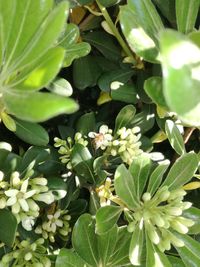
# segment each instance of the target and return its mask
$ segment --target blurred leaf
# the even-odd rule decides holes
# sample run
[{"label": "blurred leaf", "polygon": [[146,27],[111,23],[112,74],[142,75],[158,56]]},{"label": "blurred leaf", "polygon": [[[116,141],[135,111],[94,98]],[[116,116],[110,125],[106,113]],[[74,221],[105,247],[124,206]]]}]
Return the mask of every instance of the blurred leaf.
[{"label": "blurred leaf", "polygon": [[165,127],[165,131],[169,141],[171,145],[178,154],[181,155],[185,153],[185,147],[183,138],[178,128],[175,123],[171,120],[166,120]]},{"label": "blurred leaf", "polygon": [[90,214],[84,214],[78,219],[73,229],[72,238],[72,243],[74,248],[80,257],[84,260],[90,265],[94,267],[100,266],[99,265],[99,257],[98,248],[97,237],[95,234],[95,223]]},{"label": "blurred leaf", "polygon": [[163,94],[162,79],[163,78],[159,77],[154,76],[154,77],[149,78],[145,81],[144,85],[144,89],[148,95],[153,101],[153,102],[159,106],[166,108],[167,107],[166,104],[165,99]]},{"label": "blurred leaf", "polygon": [[8,246],[10,247],[12,246],[14,242],[17,229],[17,222],[16,218],[11,212],[11,211],[5,209],[1,209],[0,212],[0,220],[1,224],[0,231],[0,241],[4,243]]},{"label": "blurred leaf", "polygon": [[0,118],[5,126],[6,126],[6,128],[13,132],[17,131],[16,130],[16,125],[15,121],[11,116],[6,113],[7,112],[2,111],[0,114]]},{"label": "blurred leaf", "polygon": [[97,83],[97,81],[101,73],[101,70],[99,66],[95,61],[95,58],[90,55],[87,56],[76,60],[75,60],[73,64],[73,78],[74,84],[78,89],[83,90],[88,87],[91,87],[96,85]]},{"label": "blurred leaf", "polygon": [[176,249],[185,265],[186,266],[195,267],[199,267],[200,265],[200,256],[199,254],[200,246],[199,242],[195,241],[194,239],[187,235],[182,235],[177,232],[175,233],[174,233],[180,240],[184,242],[184,246],[182,247],[176,247]]},{"label": "blurred leaf", "polygon": [[140,127],[140,132],[143,133],[147,132],[149,130],[154,126],[155,118],[155,111],[152,107],[152,105],[144,105],[143,108],[142,112],[136,114],[133,119],[131,127],[137,126]]},{"label": "blurred leaf", "polygon": [[137,95],[136,90],[134,84],[124,84],[115,89],[111,88],[111,96],[113,100],[116,100],[121,101],[126,103],[135,104],[137,101]]},{"label": "blurred leaf", "polygon": [[149,61],[155,63],[158,59],[158,33],[163,29],[163,25],[161,19],[158,14],[154,5],[150,0],[141,0],[139,1],[129,0],[127,5],[121,7],[120,12],[120,23],[124,34],[132,50],[138,55],[144,58],[144,60]]},{"label": "blurred leaf", "polygon": [[175,0],[165,0],[163,3],[163,0],[153,0],[153,1],[159,9],[161,12],[168,20],[172,25],[176,25],[175,7]]},{"label": "blurred leaf", "polygon": [[137,197],[135,184],[134,179],[131,174],[122,163],[116,170],[115,175],[114,182],[115,190],[117,194],[123,202],[127,205],[129,209],[133,209],[137,207],[139,205],[139,201]]},{"label": "blurred leaf", "polygon": [[15,134],[21,139],[27,143],[38,146],[45,146],[47,145],[49,141],[49,137],[48,133],[41,125],[34,123],[24,121],[17,119],[15,119],[16,125],[16,130]]},{"label": "blurred leaf", "polygon": [[191,152],[183,155],[174,163],[169,172],[165,180],[162,185],[162,186],[166,185],[169,186],[170,190],[176,189],[179,188],[189,181],[192,178],[196,171],[199,163],[197,155],[193,152]]},{"label": "blurred leaf", "polygon": [[53,93],[63,96],[66,96],[67,97],[72,95],[73,91],[71,84],[65,79],[63,78],[56,78],[47,88]]},{"label": "blurred leaf", "polygon": [[172,267],[185,267],[184,263],[183,262],[179,257],[171,256],[168,255],[167,257],[170,262],[172,265]]},{"label": "blurred leaf", "polygon": [[192,31],[193,31],[198,13],[200,5],[200,1],[198,0],[189,0],[191,1],[185,0],[176,0],[176,16],[178,31],[182,32],[186,34]]},{"label": "blurred leaf", "polygon": [[133,125],[132,124],[135,114],[136,110],[134,106],[132,105],[128,105],[124,107],[123,107],[118,114],[115,121],[115,128],[114,132],[116,133],[117,131],[123,127],[129,128]]},{"label": "blurred leaf", "polygon": [[107,7],[109,7],[117,4],[122,0],[98,0],[98,1],[102,6]]},{"label": "blurred leaf", "polygon": [[64,248],[62,248],[59,253],[59,254],[56,258],[56,260],[55,267],[61,267],[65,266],[72,267],[88,267],[88,266],[85,261],[80,258],[76,253],[71,250]]},{"label": "blurred leaf", "polygon": [[106,92],[101,91],[99,97],[97,101],[97,105],[101,105],[105,103],[109,102],[113,99],[110,97],[110,94]]},{"label": "blurred leaf", "polygon": [[122,208],[118,206],[113,206],[111,205],[109,206],[102,207],[97,211],[96,216],[96,228],[97,234],[103,234],[107,233],[110,229],[114,227],[118,220],[122,211]]},{"label": "blurred leaf", "polygon": [[116,45],[112,36],[102,31],[94,31],[88,33],[83,36],[83,39],[89,43],[101,52],[105,57],[106,58],[112,61],[118,61],[121,57],[120,50],[119,46]]},{"label": "blurred leaf", "polygon": [[[144,231],[143,224],[137,224],[137,225],[132,235],[131,241],[129,249],[129,257],[132,264],[137,266],[140,265],[141,265],[141,260],[143,247],[144,239]],[[148,262],[149,264],[149,261]]]},{"label": "blurred leaf", "polygon": [[115,70],[107,72],[101,75],[101,76],[98,81],[98,85],[102,91],[104,91],[108,92],[111,90],[111,86],[112,82],[119,82],[123,84],[130,80],[130,79],[134,73],[135,72],[131,69],[117,69],[119,70]]},{"label": "blurred leaf", "polygon": [[194,225],[189,228],[189,234],[199,234],[200,232],[200,209],[194,207],[190,207],[192,208],[186,210],[183,212],[183,216],[190,219],[194,222]]},{"label": "blurred leaf", "polygon": [[147,182],[148,178],[149,178],[149,174],[151,166],[151,161],[149,155],[150,154],[147,154],[143,153],[133,160],[129,168],[129,170],[134,180],[135,190],[136,190],[137,198],[140,199]]},{"label": "blurred leaf", "polygon": [[180,119],[187,124],[194,126],[200,126],[200,89],[199,91],[200,83],[199,77],[200,75],[200,49],[185,36],[180,33],[171,30],[167,30],[162,33],[160,41],[161,48],[162,62],[163,71],[164,79],[164,94],[167,104],[172,111],[177,113]]},{"label": "blurred leaf", "polygon": [[78,106],[74,100],[68,98],[64,98],[60,96],[55,94],[36,92],[24,92],[17,90],[8,90],[3,94],[3,99],[8,112],[15,115],[21,119],[26,120],[32,122],[41,122],[47,120],[53,116],[59,115],[63,113],[72,113],[77,110]]}]

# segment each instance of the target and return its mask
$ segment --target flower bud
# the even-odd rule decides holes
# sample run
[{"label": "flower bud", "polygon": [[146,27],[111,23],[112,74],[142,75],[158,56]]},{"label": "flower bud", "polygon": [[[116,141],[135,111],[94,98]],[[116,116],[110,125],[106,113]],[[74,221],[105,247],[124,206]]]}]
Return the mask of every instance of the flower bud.
[{"label": "flower bud", "polygon": [[32,259],[32,254],[33,253],[29,252],[25,254],[24,259],[26,261],[30,261],[31,257]]},{"label": "flower bud", "polygon": [[143,201],[146,202],[150,200],[151,198],[151,194],[149,192],[145,192],[142,197]]},{"label": "flower bud", "polygon": [[127,227],[127,231],[131,233],[135,230],[135,222],[130,222],[132,223],[129,223]]},{"label": "flower bud", "polygon": [[188,231],[188,227],[183,224],[175,219],[175,220],[170,223],[171,227],[178,232],[182,234],[186,234]]}]

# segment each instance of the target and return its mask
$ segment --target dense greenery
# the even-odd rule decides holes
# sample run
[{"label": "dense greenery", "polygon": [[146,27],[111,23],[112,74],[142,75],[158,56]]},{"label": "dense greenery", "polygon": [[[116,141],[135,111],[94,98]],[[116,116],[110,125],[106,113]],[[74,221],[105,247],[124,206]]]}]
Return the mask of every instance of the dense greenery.
[{"label": "dense greenery", "polygon": [[68,0],[0,0],[0,205],[0,267],[46,267],[50,266],[61,267],[123,267],[127,266],[156,267],[200,267],[200,207],[199,203],[200,173],[199,161],[200,93],[200,63],[199,0],[127,0]]}]

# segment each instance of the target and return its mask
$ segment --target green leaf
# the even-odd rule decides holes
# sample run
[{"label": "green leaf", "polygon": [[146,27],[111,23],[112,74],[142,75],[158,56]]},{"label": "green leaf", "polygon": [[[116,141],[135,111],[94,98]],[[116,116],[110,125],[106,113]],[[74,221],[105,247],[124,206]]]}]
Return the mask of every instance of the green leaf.
[{"label": "green leaf", "polygon": [[56,260],[55,267],[61,267],[65,266],[72,267],[86,267],[88,266],[85,261],[78,256],[77,253],[73,252],[72,251],[68,249],[62,248],[60,251],[59,255],[56,258]]},{"label": "green leaf", "polygon": [[[38,90],[42,88],[47,86],[53,79],[57,74],[62,66],[62,62],[64,57],[64,51],[61,47],[57,47],[52,49],[51,49],[38,61],[36,67],[32,70],[28,69],[21,73],[15,81],[14,79],[14,83],[9,84],[9,87],[14,87],[15,89],[24,90]],[[22,79],[21,76],[25,76]],[[20,80],[24,79],[22,82]],[[26,76],[26,72],[28,73]]]},{"label": "green leaf", "polygon": [[17,90],[6,90],[3,95],[3,99],[8,112],[12,114],[21,119],[26,120],[32,122],[41,122],[47,120],[53,116],[59,115],[63,113],[71,113],[77,110],[78,107],[74,100],[68,98],[64,98],[58,95],[48,93],[34,92],[24,92]]},{"label": "green leaf", "polygon": [[162,186],[166,185],[169,186],[170,190],[176,189],[179,188],[189,181],[192,178],[196,171],[197,170],[199,161],[197,156],[194,152],[190,152],[183,155],[177,160],[171,168],[165,180],[162,185]]},{"label": "green leaf", "polygon": [[160,41],[162,60],[162,64],[164,80],[164,94],[167,104],[172,111],[177,113],[180,119],[187,124],[194,126],[200,126],[200,89],[199,91],[200,83],[199,77],[200,73],[199,69],[200,63],[200,49],[185,36],[175,31],[169,30],[165,30],[161,35]]},{"label": "green leaf", "polygon": [[17,119],[15,119],[16,126],[16,130],[15,134],[21,139],[27,143],[38,146],[45,146],[48,144],[49,140],[49,136],[47,132],[41,125],[24,121]]},{"label": "green leaf", "polygon": [[172,267],[185,267],[184,263],[183,262],[180,258],[174,256],[170,256],[168,255],[167,257],[170,262],[172,265]]},{"label": "green leaf", "polygon": [[175,26],[176,25],[175,10],[175,0],[165,0],[163,3],[163,0],[153,0],[153,1],[159,9],[161,12],[168,20],[171,24],[171,25]]},{"label": "green leaf", "polygon": [[186,266],[195,267],[199,267],[200,265],[200,257],[199,253],[200,249],[200,244],[192,238],[190,236],[186,235],[179,234],[178,232],[173,233],[181,240],[184,242],[184,246],[182,247],[176,247],[176,249],[185,265]]},{"label": "green leaf", "polygon": [[51,91],[53,93],[63,96],[67,97],[72,95],[73,91],[71,84],[65,79],[63,78],[57,78],[47,87],[49,91]]},{"label": "green leaf", "polygon": [[113,206],[109,205],[111,206],[106,206],[99,209],[96,214],[96,230],[98,234],[104,234],[114,227],[114,226],[117,222],[120,216],[122,211],[121,207],[117,206]]},{"label": "green leaf", "polygon": [[121,85],[129,81],[133,74],[134,74],[134,70],[127,68],[129,69],[123,69],[115,70],[107,72],[102,75],[101,76],[98,81],[98,84],[101,90],[104,91],[109,92],[112,88],[112,83],[115,82],[120,82]]},{"label": "green leaf", "polygon": [[135,208],[139,205],[139,201],[136,194],[136,189],[134,181],[134,179],[131,174],[122,163],[116,170],[115,174],[114,181],[115,190],[117,194],[121,199],[130,209],[134,209]]},{"label": "green leaf", "polygon": [[105,234],[98,235],[98,247],[100,259],[102,266],[109,266],[110,264],[110,259],[115,249],[115,246],[117,241],[118,233],[118,229],[116,225]]},{"label": "green leaf", "polygon": [[155,104],[162,107],[167,108],[165,100],[163,93],[162,78],[157,76],[153,76],[153,77],[147,79],[144,84],[144,89],[145,91]]},{"label": "green leaf", "polygon": [[10,247],[13,245],[15,238],[17,227],[17,221],[15,217],[10,211],[5,209],[1,209],[0,212],[0,225],[1,223],[0,232],[0,241],[4,243],[8,246]]},{"label": "green leaf", "polygon": [[148,266],[155,267],[172,267],[172,266],[166,255],[158,250],[158,248],[154,245],[153,244],[149,239],[147,235],[146,236],[146,245],[147,255],[146,262],[149,263],[145,266],[148,267]]},{"label": "green leaf", "polygon": [[73,148],[73,150],[71,154],[71,163],[74,170],[76,170],[77,174],[82,176],[87,181],[92,182],[90,183],[95,183],[96,178],[95,177],[93,170],[93,159],[91,154],[87,147],[82,146],[84,145],[79,144],[75,144]]},{"label": "green leaf", "polygon": [[118,85],[120,86],[117,88],[111,88],[111,96],[113,100],[116,100],[121,101],[126,103],[135,104],[137,101],[137,93],[134,84],[126,84],[122,85]]},{"label": "green leaf", "polygon": [[97,84],[97,80],[99,77],[101,73],[101,70],[97,63],[96,64],[95,59],[93,56],[89,55],[88,56],[81,58],[75,60],[73,64],[73,78],[74,84],[78,89],[83,90],[88,87],[91,87],[96,85]]},{"label": "green leaf", "polygon": [[78,121],[76,125],[76,127],[77,131],[81,133],[82,135],[86,135],[87,136],[89,132],[94,131],[95,129],[95,117],[94,112],[91,112],[87,113],[81,116]]},{"label": "green leaf", "polygon": [[176,0],[176,17],[178,30],[186,34],[192,31],[193,31],[197,17],[200,5],[200,1],[198,0],[189,0],[191,1],[185,0]]},{"label": "green leaf", "polygon": [[129,0],[128,5],[121,7],[120,12],[120,21],[123,32],[132,50],[137,54],[142,57],[147,61],[153,62],[157,62],[158,58],[158,33],[163,29],[163,25],[161,19],[158,14],[155,7],[150,0],[143,0],[139,1]]},{"label": "green leaf", "polygon": [[106,33],[102,31],[92,31],[94,32],[90,32],[83,36],[84,40],[86,41],[99,50],[105,57],[106,58],[112,61],[117,61],[121,58],[120,49],[115,43],[113,37],[109,34]]},{"label": "green leaf", "polygon": [[117,131],[123,127],[124,127],[128,128],[132,126],[132,122],[134,118],[136,110],[134,106],[132,105],[128,105],[121,109],[121,110],[118,114],[115,121],[115,128],[114,132],[116,133]]},{"label": "green leaf", "polygon": [[135,190],[136,190],[137,198],[140,199],[147,182],[148,179],[151,166],[151,160],[149,156],[149,155],[144,153],[133,160],[132,164],[130,166],[129,170],[134,180]]},{"label": "green leaf", "polygon": [[194,223],[194,225],[189,228],[189,234],[199,234],[200,232],[200,209],[193,207],[191,207],[191,208],[184,211],[183,213],[184,217],[191,219]]},{"label": "green leaf", "polygon": [[141,260],[143,247],[144,239],[144,229],[142,224],[140,223],[139,225],[138,223],[132,235],[131,241],[129,249],[129,257],[132,264],[138,266],[141,264]]},{"label": "green leaf", "polygon": [[95,234],[95,223],[90,214],[85,214],[81,216],[80,216],[75,225],[73,230],[72,237],[72,243],[74,248],[80,257],[84,260],[90,265],[94,267],[100,266],[99,265],[99,257],[98,250],[97,237]]},{"label": "green leaf", "polygon": [[97,1],[103,6],[105,7],[109,7],[117,4],[122,0],[101,0]]},{"label": "green leaf", "polygon": [[149,179],[147,190],[147,192],[151,193],[151,195],[153,195],[159,187],[162,181],[164,173],[165,173],[167,169],[170,164],[170,162],[166,160],[166,161],[160,163],[155,169],[152,173]]},{"label": "green leaf", "polygon": [[175,123],[171,120],[166,120],[165,125],[165,129],[167,137],[171,145],[177,153],[177,154],[181,155],[185,153],[185,147],[183,138],[178,128]]}]

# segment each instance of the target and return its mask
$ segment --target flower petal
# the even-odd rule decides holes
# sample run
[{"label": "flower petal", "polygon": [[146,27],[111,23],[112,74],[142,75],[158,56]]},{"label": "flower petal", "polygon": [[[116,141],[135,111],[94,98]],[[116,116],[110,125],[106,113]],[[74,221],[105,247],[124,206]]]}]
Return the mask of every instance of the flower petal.
[{"label": "flower petal", "polygon": [[24,199],[19,199],[18,202],[19,202],[22,209],[26,212],[30,211],[29,210],[29,207],[27,201]]}]

